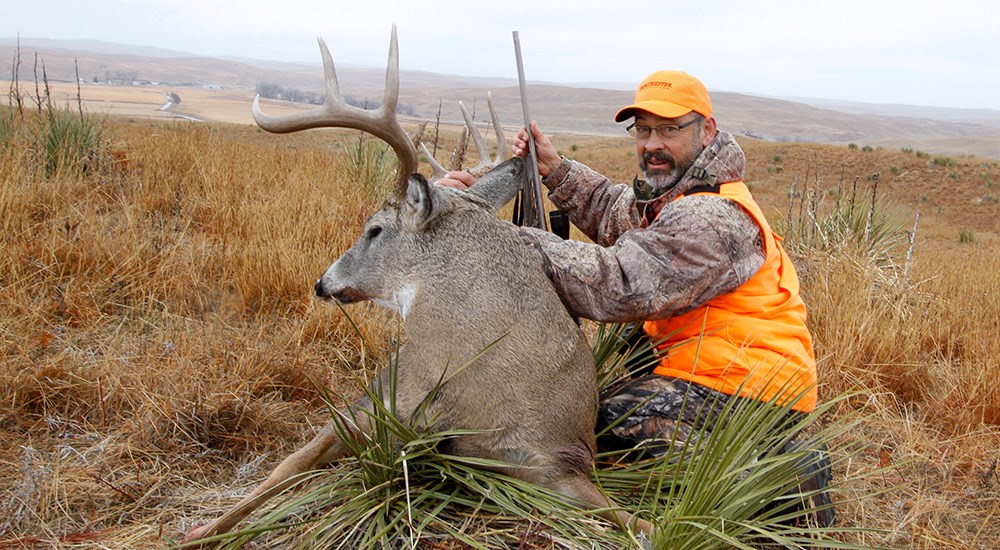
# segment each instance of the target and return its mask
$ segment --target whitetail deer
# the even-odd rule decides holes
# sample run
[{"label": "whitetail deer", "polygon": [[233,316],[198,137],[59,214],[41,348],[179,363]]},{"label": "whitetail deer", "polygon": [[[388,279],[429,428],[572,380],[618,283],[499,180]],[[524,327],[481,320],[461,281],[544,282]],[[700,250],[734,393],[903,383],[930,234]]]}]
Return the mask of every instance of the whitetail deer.
[{"label": "whitetail deer", "polygon": [[[417,171],[417,150],[397,120],[395,112],[398,96],[398,57],[395,27],[391,39],[384,102],[374,111],[349,106],[341,99],[332,58],[320,39],[327,84],[325,105],[308,112],[284,117],[269,117],[254,103],[254,119],[266,130],[283,133],[318,127],[349,127],[369,132],[390,144],[400,160],[394,196],[367,220],[360,237],[320,278],[314,288],[318,297],[344,303],[371,300],[401,313],[408,341],[399,349],[394,410],[401,419],[410,419],[435,387],[444,381],[423,417],[434,419],[433,429],[467,428],[477,432],[450,440],[450,452],[512,464],[503,472],[559,492],[587,506],[604,509],[603,518],[646,531],[650,524],[614,508],[587,476],[593,465],[597,400],[596,373],[591,349],[576,323],[566,311],[534,254],[519,239],[510,223],[500,220],[494,212],[514,196],[524,176],[523,161],[514,158],[497,166],[467,192],[430,185]],[[337,425],[331,423],[301,449],[284,459],[261,485],[215,522],[189,530],[185,543],[231,530],[264,501],[292,484],[297,475],[326,465],[347,452]],[[372,403],[365,397],[341,414],[349,432],[370,432]]]}]

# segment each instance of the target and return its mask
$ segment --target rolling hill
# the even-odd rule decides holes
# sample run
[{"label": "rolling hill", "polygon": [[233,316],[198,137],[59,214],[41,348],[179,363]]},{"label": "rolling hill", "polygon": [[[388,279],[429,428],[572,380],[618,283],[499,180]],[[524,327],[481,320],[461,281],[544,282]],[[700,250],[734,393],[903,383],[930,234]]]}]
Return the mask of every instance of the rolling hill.
[{"label": "rolling hill", "polygon": [[[99,42],[20,38],[19,80],[31,83],[43,72],[51,83],[74,83],[78,66],[83,99],[90,106],[115,114],[156,117],[166,91],[193,98],[180,111],[207,120],[250,123],[248,105],[259,83],[275,83],[287,89],[320,92],[323,86],[318,51],[315,65],[243,59],[215,59],[183,52]],[[871,104],[806,98],[772,98],[727,91],[712,91],[719,126],[731,132],[777,142],[809,142],[846,145],[851,144],[913,149],[939,153],[1000,158],[1000,111]],[[486,91],[491,91],[505,125],[520,125],[523,116],[515,78],[479,78],[410,71],[402,71],[400,101],[420,119],[433,121],[439,114],[444,121],[459,121],[458,100],[476,109],[485,102]],[[536,81],[528,83],[532,114],[547,131],[603,135],[621,135],[622,129],[610,120],[616,107],[632,100],[627,85],[593,84],[558,84]],[[345,65],[338,67],[343,94],[380,101],[385,69]],[[134,93],[145,92],[143,100],[108,93],[94,91],[98,83],[137,88]],[[0,38],[0,59],[16,60],[16,40]],[[205,94],[207,87],[220,93]]]}]

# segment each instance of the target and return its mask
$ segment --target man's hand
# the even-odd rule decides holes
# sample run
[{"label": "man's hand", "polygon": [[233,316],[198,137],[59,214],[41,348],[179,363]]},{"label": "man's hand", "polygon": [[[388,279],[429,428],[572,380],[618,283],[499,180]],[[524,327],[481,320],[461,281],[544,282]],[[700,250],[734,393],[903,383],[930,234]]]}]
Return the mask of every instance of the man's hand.
[{"label": "man's hand", "polygon": [[467,189],[476,183],[475,179],[469,172],[463,171],[452,171],[436,181],[435,184],[439,186],[453,188],[463,190]]},{"label": "man's hand", "polygon": [[[547,137],[540,131],[536,122],[532,120],[531,129],[535,144],[535,148],[538,162],[538,169],[540,177],[546,177],[555,170],[561,164],[562,160],[555,148]],[[513,141],[513,155],[520,157],[525,157],[529,154],[528,135],[526,129],[522,128]]]}]

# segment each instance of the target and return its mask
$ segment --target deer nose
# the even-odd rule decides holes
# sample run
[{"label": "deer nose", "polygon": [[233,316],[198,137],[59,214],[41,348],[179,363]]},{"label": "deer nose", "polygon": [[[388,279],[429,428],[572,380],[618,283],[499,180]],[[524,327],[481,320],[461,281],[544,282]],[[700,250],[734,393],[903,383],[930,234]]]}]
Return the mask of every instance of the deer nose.
[{"label": "deer nose", "polygon": [[328,298],[329,296],[324,289],[321,279],[315,283],[314,288],[315,293],[317,297],[324,298]]}]

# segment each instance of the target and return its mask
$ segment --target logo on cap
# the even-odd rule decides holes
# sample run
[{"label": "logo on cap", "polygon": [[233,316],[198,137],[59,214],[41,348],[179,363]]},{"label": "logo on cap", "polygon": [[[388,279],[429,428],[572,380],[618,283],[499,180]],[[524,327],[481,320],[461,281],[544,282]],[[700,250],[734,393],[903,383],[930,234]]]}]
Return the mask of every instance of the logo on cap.
[{"label": "logo on cap", "polygon": [[653,81],[642,84],[639,90],[641,92],[649,88],[653,87],[657,88],[668,89],[674,85],[672,83],[664,81]]}]

